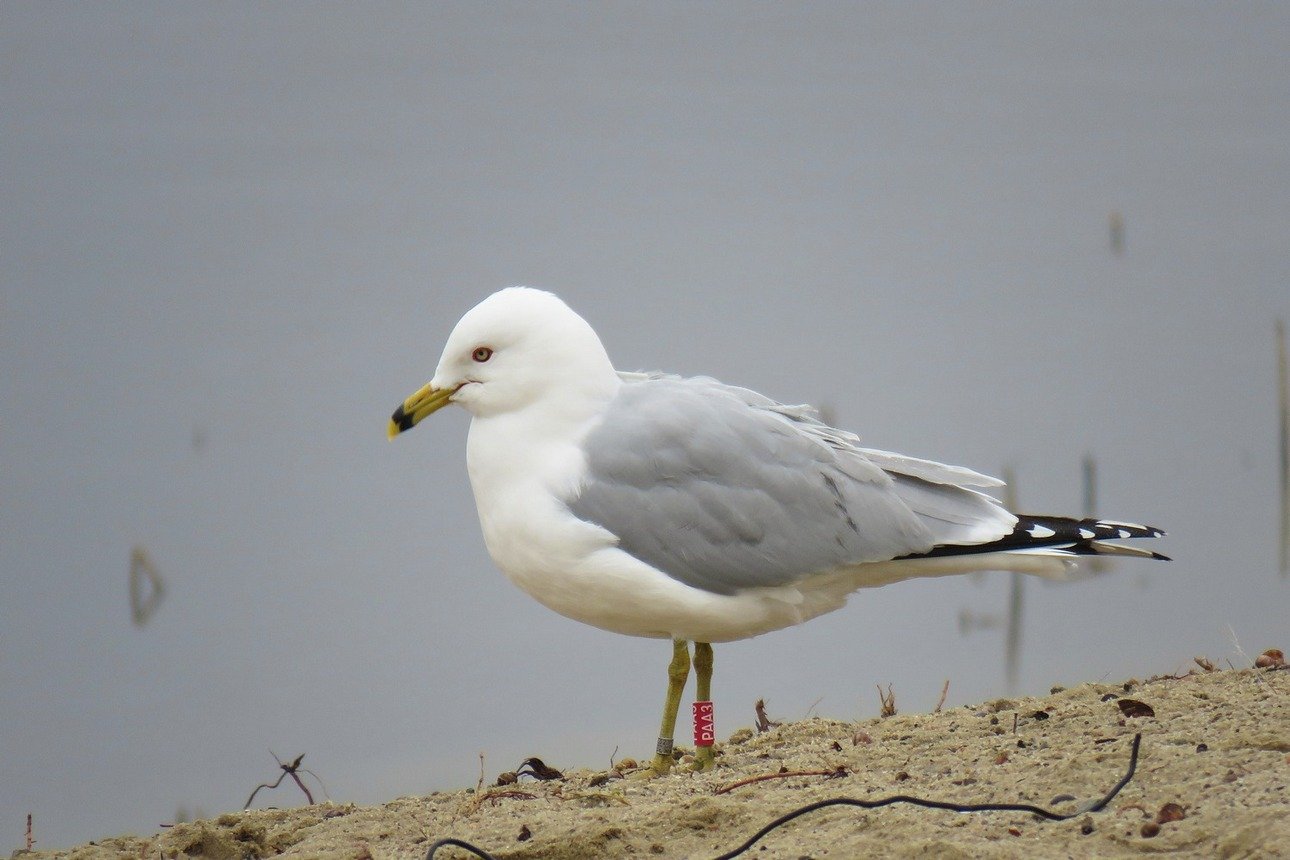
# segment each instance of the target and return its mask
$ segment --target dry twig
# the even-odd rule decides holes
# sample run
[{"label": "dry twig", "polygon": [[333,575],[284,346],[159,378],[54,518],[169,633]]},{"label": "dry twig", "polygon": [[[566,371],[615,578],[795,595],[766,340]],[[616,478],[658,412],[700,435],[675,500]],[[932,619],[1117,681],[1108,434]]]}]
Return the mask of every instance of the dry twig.
[{"label": "dry twig", "polygon": [[730,792],[737,788],[747,785],[768,780],[798,777],[823,776],[832,779],[845,777],[849,774],[845,765],[839,765],[832,770],[796,771],[784,771],[745,778],[715,790],[714,794],[718,795]]},{"label": "dry twig", "polygon": [[549,766],[536,756],[525,759],[515,773],[517,777],[528,775],[540,781],[545,781],[563,779],[563,773],[559,770]]},{"label": "dry twig", "polygon": [[758,699],[755,704],[756,724],[756,729],[758,733],[763,733],[768,731],[772,728],[780,725],[780,722],[770,720],[766,712],[764,699]]},{"label": "dry twig", "polygon": [[884,718],[896,715],[897,711],[895,697],[890,683],[885,693],[879,684],[877,687],[879,693],[881,706],[880,711],[880,717]]},{"label": "dry twig", "polygon": [[244,810],[249,808],[255,797],[261,789],[274,789],[278,787],[286,776],[290,776],[306,797],[309,805],[313,805],[315,801],[310,791],[300,778],[299,773],[305,773],[314,777],[323,787],[326,793],[325,786],[315,772],[300,767],[305,754],[301,754],[291,763],[285,763],[270,751],[283,772],[273,784],[262,783],[254,789],[244,806]]},{"label": "dry twig", "polygon": [[932,713],[940,713],[943,706],[947,695],[950,682],[951,681],[947,678],[944,683],[937,703]]},{"label": "dry twig", "polygon": [[508,790],[499,791],[491,791],[485,794],[480,798],[480,802],[489,801],[495,805],[498,800],[508,798],[532,800],[530,799],[536,799],[537,796],[529,792],[518,790]]}]

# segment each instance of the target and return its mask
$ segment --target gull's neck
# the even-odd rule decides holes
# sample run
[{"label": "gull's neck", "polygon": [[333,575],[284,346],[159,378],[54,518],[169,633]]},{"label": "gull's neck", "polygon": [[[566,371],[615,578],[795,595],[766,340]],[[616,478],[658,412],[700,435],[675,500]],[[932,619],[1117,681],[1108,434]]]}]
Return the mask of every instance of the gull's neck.
[{"label": "gull's neck", "polygon": [[607,372],[556,388],[543,397],[519,409],[503,413],[472,418],[467,445],[467,465],[480,515],[519,485],[537,483],[542,489],[565,496],[581,479],[585,466],[580,446],[587,433],[598,420],[622,383],[611,367]]},{"label": "gull's neck", "polygon": [[587,467],[581,444],[622,383],[612,372],[599,386],[567,388],[512,412],[472,418],[467,447],[467,465],[485,543],[495,563],[518,585],[542,600],[540,581],[547,573],[574,565],[595,541],[604,540],[600,529],[588,527],[569,514],[564,502],[578,492]]}]

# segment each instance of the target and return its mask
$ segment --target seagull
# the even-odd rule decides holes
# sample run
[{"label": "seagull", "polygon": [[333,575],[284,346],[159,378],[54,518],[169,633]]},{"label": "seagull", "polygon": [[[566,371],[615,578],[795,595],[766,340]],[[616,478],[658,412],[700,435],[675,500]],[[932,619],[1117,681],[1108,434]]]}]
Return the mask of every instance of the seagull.
[{"label": "seagull", "polygon": [[799,624],[841,607],[853,591],[910,579],[999,569],[1043,576],[1061,575],[1082,555],[1119,555],[1166,559],[1162,554],[1106,541],[1163,536],[1159,528],[1118,521],[1015,514],[986,492],[1004,482],[965,468],[864,447],[853,433],[828,426],[807,406],[787,406],[753,391],[706,378],[616,371],[594,329],[559,298],[546,291],[514,286],[492,294],[461,317],[448,339],[432,379],[395,409],[387,430],[391,440],[448,404],[460,405],[472,415],[467,445],[467,467],[485,543],[492,560],[510,580],[543,605],[566,617],[618,634],[671,640],[673,649],[659,739],[648,772],[662,776],[673,766],[676,717],[692,663],[696,679],[696,771],[712,767],[710,687],[714,644],[742,639]]}]

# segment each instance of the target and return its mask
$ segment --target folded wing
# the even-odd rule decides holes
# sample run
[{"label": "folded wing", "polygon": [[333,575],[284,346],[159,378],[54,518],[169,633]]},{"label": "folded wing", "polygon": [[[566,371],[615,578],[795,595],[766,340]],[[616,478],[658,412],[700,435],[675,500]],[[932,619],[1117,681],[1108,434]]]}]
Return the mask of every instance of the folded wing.
[{"label": "folded wing", "polygon": [[746,588],[789,584],[808,575],[861,564],[929,554],[939,547],[988,544],[1012,534],[1019,521],[995,500],[971,487],[998,486],[999,481],[966,469],[860,447],[855,435],[823,425],[807,407],[784,406],[751,391],[709,380],[625,374],[625,383],[604,417],[583,442],[588,470],[582,488],[567,504],[574,515],[605,528],[618,538],[620,548],[681,582],[714,593],[731,594]]}]

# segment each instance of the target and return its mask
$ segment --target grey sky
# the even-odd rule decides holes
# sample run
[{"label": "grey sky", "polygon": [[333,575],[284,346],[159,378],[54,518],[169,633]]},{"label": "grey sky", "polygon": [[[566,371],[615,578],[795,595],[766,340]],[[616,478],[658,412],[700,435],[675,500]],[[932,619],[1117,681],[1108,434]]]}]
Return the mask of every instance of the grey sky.
[{"label": "grey sky", "polygon": [[[1102,515],[1164,525],[1173,564],[1121,564],[1112,575],[1063,587],[1029,584],[1020,689],[1177,670],[1196,653],[1239,660],[1228,626],[1248,653],[1286,644],[1287,581],[1278,577],[1273,318],[1290,316],[1290,10],[1279,4],[932,5],[742,4],[340,6],[3,3],[0,11],[0,617],[0,852],[18,847],[28,811],[44,848],[167,822],[178,809],[233,810],[282,757],[305,753],[336,799],[367,802],[473,782],[482,749],[492,774],[533,753],[564,766],[650,752],[668,646],[599,632],[553,615],[508,584],[486,558],[465,476],[465,414],[445,411],[393,445],[383,437],[389,411],[428,378],[457,316],[493,289],[520,282],[555,290],[596,327],[618,367],[709,374],[786,401],[824,403],[869,445],[1018,476],[1023,509],[1078,513],[1080,458],[1098,456]],[[930,708],[948,677],[952,704],[1003,694],[1002,631],[959,635],[958,611],[1002,612],[1007,579],[910,582],[857,595],[847,609],[792,630],[716,649],[718,733],[746,724],[760,695],[776,717],[874,715],[876,682],[894,682],[902,709]],[[167,599],[146,629],[130,625],[126,572],[132,544],[144,545],[169,583]],[[1126,251],[1109,251],[1110,211],[1124,212]]]}]

